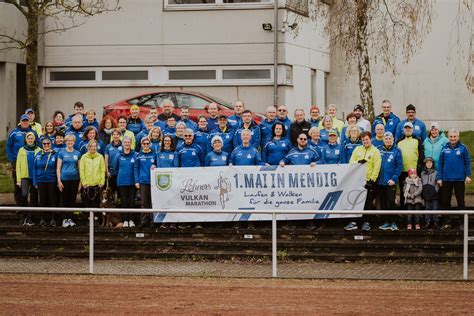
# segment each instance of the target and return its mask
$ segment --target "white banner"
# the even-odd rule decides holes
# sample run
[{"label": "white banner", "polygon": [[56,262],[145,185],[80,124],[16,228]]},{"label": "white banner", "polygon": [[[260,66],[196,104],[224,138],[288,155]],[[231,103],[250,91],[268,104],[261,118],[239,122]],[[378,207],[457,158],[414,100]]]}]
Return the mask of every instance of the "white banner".
[{"label": "white banner", "polygon": [[362,210],[366,199],[365,178],[365,165],[342,165],[317,165],[313,167],[306,165],[278,167],[274,166],[243,166],[188,168],[155,168],[151,174],[151,193],[154,212],[154,222],[190,222],[271,220],[271,215],[261,214],[191,214],[175,213],[180,210],[204,209],[215,210],[289,210],[288,214],[278,215],[278,220],[286,220],[345,217],[354,217],[359,215],[333,215],[321,214],[317,215],[297,214],[291,214],[291,210]]}]

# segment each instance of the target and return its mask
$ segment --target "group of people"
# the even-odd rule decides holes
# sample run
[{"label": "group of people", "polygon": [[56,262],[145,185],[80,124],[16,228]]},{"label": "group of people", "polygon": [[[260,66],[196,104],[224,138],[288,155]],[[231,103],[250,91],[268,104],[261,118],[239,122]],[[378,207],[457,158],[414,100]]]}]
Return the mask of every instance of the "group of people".
[{"label": "group of people", "polygon": [[[116,120],[106,114],[98,123],[94,109],[85,110],[82,102],[74,103],[74,113],[67,117],[60,111],[55,112],[52,119],[42,125],[35,121],[35,110],[29,109],[21,116],[18,126],[10,132],[7,142],[7,156],[12,165],[15,188],[15,199],[18,205],[76,207],[76,195],[79,191],[87,207],[99,207],[100,191],[105,187],[118,194],[121,208],[133,208],[138,194],[143,209],[151,209],[150,173],[153,168],[241,165],[304,165],[353,163],[366,164],[366,209],[396,209],[397,184],[400,190],[400,209],[447,209],[451,207],[451,196],[454,189],[458,209],[464,209],[465,183],[471,183],[470,155],[467,148],[459,139],[459,131],[453,129],[445,136],[438,123],[433,122],[428,126],[416,117],[416,107],[410,104],[406,108],[406,118],[401,120],[392,111],[392,103],[386,99],[382,103],[382,112],[372,124],[364,118],[364,108],[357,104],[343,122],[337,118],[337,107],[333,103],[326,108],[327,114],[321,116],[320,107],[310,106],[308,120],[304,109],[298,107],[294,112],[294,120],[290,119],[287,106],[269,106],[266,110],[266,118],[257,124],[251,112],[242,101],[235,101],[233,116],[219,115],[217,104],[211,103],[206,108],[208,115],[198,117],[197,122],[190,119],[189,107],[181,106],[178,114],[173,112],[175,106],[171,100],[166,100],[161,104],[162,114],[154,106],[142,120],[139,106],[131,106],[129,116],[121,116]],[[69,227],[77,225],[71,215],[25,213],[21,225],[45,225]],[[152,224],[151,213],[145,212],[138,218],[133,213],[123,214],[123,227],[145,226]],[[408,216],[407,229],[421,229],[421,217]],[[426,216],[423,221],[426,226],[440,227],[440,216]],[[378,227],[384,230],[399,230],[395,220]],[[346,225],[345,230],[359,229],[356,221]],[[447,216],[443,222],[443,228],[450,228],[451,222]],[[370,224],[364,220],[361,229],[370,231]]]}]

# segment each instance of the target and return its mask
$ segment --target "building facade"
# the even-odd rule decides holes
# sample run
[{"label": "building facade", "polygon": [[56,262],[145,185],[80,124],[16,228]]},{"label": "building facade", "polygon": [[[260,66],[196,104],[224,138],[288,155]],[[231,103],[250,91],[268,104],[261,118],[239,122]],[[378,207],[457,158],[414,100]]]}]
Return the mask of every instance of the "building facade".
[{"label": "building facade", "polygon": [[[185,90],[203,92],[231,102],[241,98],[253,110],[264,111],[267,106],[274,104],[274,79],[277,81],[278,104],[287,104],[291,111],[297,107],[307,108],[314,103],[323,107],[330,103],[338,103],[340,114],[346,113],[359,101],[356,77],[347,75],[342,62],[335,53],[331,58],[328,41],[322,34],[323,20],[316,24],[307,17],[308,2],[291,0],[120,0],[120,10],[88,18],[82,26],[60,33],[48,33],[40,44],[39,62],[41,69],[41,116],[43,121],[50,118],[56,109],[71,113],[73,104],[80,100],[88,107],[94,108],[101,117],[103,106],[138,94],[163,90]],[[421,118],[432,120],[431,114],[442,115],[446,105],[455,103],[460,112],[451,111],[446,121],[453,125],[465,120],[464,129],[468,129],[473,120],[473,94],[469,93],[462,82],[454,82],[447,66],[442,61],[446,43],[442,42],[443,51],[432,52],[433,46],[440,45],[437,37],[446,35],[443,26],[444,12],[433,22],[433,31],[427,41],[428,49],[424,48],[400,74],[395,82],[389,75],[372,73],[375,80],[374,89],[377,106],[382,99],[392,99],[397,113],[402,114],[402,105],[412,103],[418,106]],[[18,115],[26,108],[24,82],[24,57],[21,51],[0,51],[0,109],[7,114],[0,117],[0,138],[5,138],[9,129],[17,123]],[[0,2],[0,24],[18,34],[26,32],[25,21],[13,6]],[[448,5],[449,0],[443,0],[441,9]],[[277,49],[277,66],[275,67],[275,42]],[[277,23],[275,23],[275,1],[277,5]]]}]

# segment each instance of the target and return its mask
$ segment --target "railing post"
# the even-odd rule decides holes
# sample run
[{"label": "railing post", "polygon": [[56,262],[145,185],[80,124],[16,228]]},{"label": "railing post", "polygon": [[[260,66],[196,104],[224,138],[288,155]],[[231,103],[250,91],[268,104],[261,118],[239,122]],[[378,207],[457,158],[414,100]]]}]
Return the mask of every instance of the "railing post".
[{"label": "railing post", "polygon": [[90,210],[89,219],[89,272],[90,274],[94,274],[94,212]]},{"label": "railing post", "polygon": [[464,224],[463,253],[463,278],[464,280],[468,280],[468,262],[469,264],[468,255],[468,214],[464,214]]},{"label": "railing post", "polygon": [[277,277],[277,227],[276,214],[274,211],[272,214],[272,277],[275,278]]}]

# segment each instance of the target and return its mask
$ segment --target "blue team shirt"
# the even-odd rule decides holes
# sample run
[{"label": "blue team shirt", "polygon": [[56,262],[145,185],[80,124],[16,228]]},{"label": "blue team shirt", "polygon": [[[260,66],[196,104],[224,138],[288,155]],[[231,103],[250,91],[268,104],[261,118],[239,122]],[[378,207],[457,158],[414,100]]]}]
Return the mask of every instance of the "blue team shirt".
[{"label": "blue team shirt", "polygon": [[58,154],[58,158],[62,160],[61,176],[61,180],[67,181],[72,180],[79,180],[79,169],[78,162],[81,156],[79,151],[75,150],[68,152],[65,148]]}]

